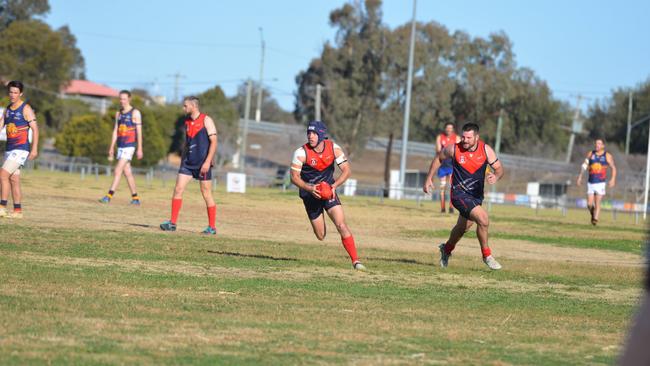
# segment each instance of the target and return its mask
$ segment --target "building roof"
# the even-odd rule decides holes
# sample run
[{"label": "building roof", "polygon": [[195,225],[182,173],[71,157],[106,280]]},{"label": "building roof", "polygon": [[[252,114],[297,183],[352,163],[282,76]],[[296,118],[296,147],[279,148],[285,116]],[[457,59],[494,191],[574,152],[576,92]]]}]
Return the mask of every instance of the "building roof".
[{"label": "building roof", "polygon": [[63,93],[65,94],[86,95],[102,97],[118,97],[119,91],[102,84],[100,84],[85,80],[71,80],[68,86],[63,89]]}]

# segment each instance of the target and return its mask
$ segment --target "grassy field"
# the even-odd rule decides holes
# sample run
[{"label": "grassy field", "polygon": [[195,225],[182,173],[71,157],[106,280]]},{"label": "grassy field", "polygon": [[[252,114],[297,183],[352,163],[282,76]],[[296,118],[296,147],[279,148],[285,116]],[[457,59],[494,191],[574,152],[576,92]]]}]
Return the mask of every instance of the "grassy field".
[{"label": "grassy field", "polygon": [[130,207],[124,182],[110,206],[96,203],[110,183],[107,177],[79,179],[78,175],[32,171],[24,173],[24,220],[0,220],[0,364],[360,364],[487,364],[492,365],[551,364],[610,364],[615,360],[640,292],[642,227],[623,214],[615,221],[605,212],[597,229],[590,226],[585,211],[570,211],[567,218],[557,211],[495,206],[491,217],[493,251],[505,269],[491,273],[482,262],[474,234],[461,241],[448,269],[439,269],[436,245],[445,239],[456,217],[440,215],[435,203],[393,202],[362,198],[343,198],[346,212],[368,272],[354,272],[332,225],[324,243],[315,240],[297,195],[268,189],[255,189],[245,195],[226,194],[222,185],[217,190],[219,236],[209,238],[198,234],[207,221],[197,183],[188,188],[176,233],[161,233],[157,225],[168,217],[171,183],[154,182],[152,188],[139,181],[143,207]]}]

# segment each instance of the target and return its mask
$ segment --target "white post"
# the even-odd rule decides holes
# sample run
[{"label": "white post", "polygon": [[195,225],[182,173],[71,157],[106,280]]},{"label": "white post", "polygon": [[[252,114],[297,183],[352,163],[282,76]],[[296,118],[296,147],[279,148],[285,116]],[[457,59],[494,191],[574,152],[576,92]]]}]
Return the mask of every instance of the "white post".
[{"label": "white post", "polygon": [[411,93],[412,85],[413,65],[415,41],[415,34],[416,28],[415,24],[416,20],[416,0],[413,0],[413,14],[411,28],[411,34],[409,54],[409,60],[407,81],[407,85],[405,106],[403,126],[402,137],[401,157],[400,164],[400,189],[405,190],[405,176],[407,153],[407,148],[409,133],[410,111]]},{"label": "white post", "polygon": [[645,158],[645,184],[643,187],[643,220],[645,221],[646,216],[648,212],[648,183],[650,183],[650,133],[648,133],[648,154]]}]

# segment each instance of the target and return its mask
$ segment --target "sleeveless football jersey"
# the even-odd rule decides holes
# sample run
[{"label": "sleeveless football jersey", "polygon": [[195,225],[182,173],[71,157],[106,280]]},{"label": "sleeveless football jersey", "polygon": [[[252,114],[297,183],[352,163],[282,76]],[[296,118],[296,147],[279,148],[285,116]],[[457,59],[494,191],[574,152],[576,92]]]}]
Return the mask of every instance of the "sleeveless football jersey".
[{"label": "sleeveless football jersey", "polygon": [[186,133],[186,140],[185,151],[182,163],[185,167],[196,169],[201,167],[207,157],[210,145],[210,141],[208,133],[205,127],[205,114],[201,113],[195,120],[188,116],[185,121]]},{"label": "sleeveless football jersey", "polygon": [[136,108],[131,108],[131,110],[127,112],[120,111],[118,117],[117,145],[120,148],[131,147],[135,147],[137,144],[136,125],[133,121],[133,113]]},{"label": "sleeveless football jersey", "polygon": [[17,150],[21,150],[30,151],[29,134],[30,126],[24,115],[24,109],[27,104],[28,103],[24,102],[17,108],[13,109],[9,105],[5,111],[5,125],[7,138],[6,151]]},{"label": "sleeveless football jersey", "polygon": [[472,151],[463,149],[460,143],[455,144],[454,155],[452,159],[453,166],[451,194],[461,191],[474,197],[482,200],[484,196],[484,186],[485,176],[488,164],[486,150],[484,142],[479,139],[476,150]]},{"label": "sleeveless football jersey", "polygon": [[596,183],[602,183],[606,181],[607,177],[607,169],[609,165],[606,158],[606,151],[604,151],[602,155],[598,155],[594,149],[589,157],[588,172],[589,175],[588,182],[593,184]]},{"label": "sleeveless football jersey", "polygon": [[309,144],[305,144],[302,148],[305,150],[306,156],[305,162],[302,166],[300,174],[302,180],[309,184],[316,184],[324,181],[332,184],[334,183],[335,161],[334,143],[329,140],[324,140],[324,144],[323,151],[319,153],[314,150]]},{"label": "sleeveless football jersey", "polygon": [[[451,145],[456,143],[457,135],[454,133],[449,136],[443,133],[439,134],[440,139],[441,149],[444,149],[446,146]],[[448,159],[444,159],[441,163],[441,167],[451,167],[452,165],[452,158],[446,158]]]}]

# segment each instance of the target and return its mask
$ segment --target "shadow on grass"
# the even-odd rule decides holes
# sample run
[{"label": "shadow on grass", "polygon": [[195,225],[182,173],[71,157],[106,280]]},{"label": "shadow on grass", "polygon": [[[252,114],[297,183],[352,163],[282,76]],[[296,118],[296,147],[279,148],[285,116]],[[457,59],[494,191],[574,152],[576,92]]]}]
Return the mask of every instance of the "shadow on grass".
[{"label": "shadow on grass", "polygon": [[431,266],[432,264],[433,263],[422,262],[414,259],[400,258],[396,258],[374,257],[367,257],[365,258],[369,261],[374,261],[393,262],[407,264],[411,264],[427,266]]},{"label": "shadow on grass", "polygon": [[265,259],[277,261],[299,261],[295,258],[281,257],[275,257],[266,255],[256,254],[246,254],[242,253],[234,252],[221,251],[207,250],[208,253],[213,254],[229,256],[241,257],[261,259]]}]

